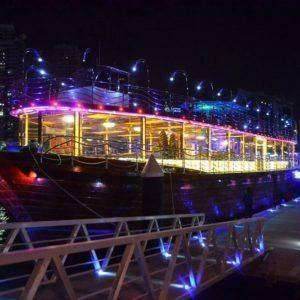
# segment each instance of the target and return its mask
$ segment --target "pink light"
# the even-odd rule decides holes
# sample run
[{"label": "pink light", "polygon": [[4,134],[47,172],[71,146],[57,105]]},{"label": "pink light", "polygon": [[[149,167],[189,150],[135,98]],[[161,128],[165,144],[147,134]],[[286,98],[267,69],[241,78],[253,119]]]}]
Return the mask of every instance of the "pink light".
[{"label": "pink light", "polygon": [[[214,125],[198,121],[186,120],[184,115],[181,119],[173,117],[149,114],[144,114],[141,108],[138,111],[138,113],[130,112],[122,112],[114,110],[102,110],[103,106],[99,106],[99,109],[91,109],[81,108],[80,111],[82,112],[99,113],[100,108],[102,113],[107,114],[111,114],[125,116],[140,116],[159,119],[164,121],[177,122],[188,124],[195,125],[202,127],[223,130],[228,130],[227,126]],[[56,107],[50,106],[44,105],[46,106],[38,106],[33,109],[31,107],[27,107],[22,109],[11,110],[11,115],[16,117],[22,114],[31,114],[36,113],[40,111],[56,111],[60,112],[69,111],[78,111],[78,109],[67,106],[62,106]],[[230,128],[230,132],[238,134],[246,134],[246,136],[259,137],[263,138],[267,138],[272,141],[285,142],[292,144],[296,144],[296,142],[294,141],[281,138],[276,138],[239,130]]]},{"label": "pink light", "polygon": [[102,110],[103,108],[103,106],[101,105],[99,105],[99,109]]},{"label": "pink light", "polygon": [[124,108],[123,107],[119,107],[119,111],[122,112],[124,111]]}]

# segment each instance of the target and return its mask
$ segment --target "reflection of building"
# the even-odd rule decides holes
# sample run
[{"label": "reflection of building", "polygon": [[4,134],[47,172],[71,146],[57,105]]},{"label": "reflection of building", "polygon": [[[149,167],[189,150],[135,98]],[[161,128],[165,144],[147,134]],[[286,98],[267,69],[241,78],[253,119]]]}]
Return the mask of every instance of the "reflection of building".
[{"label": "reflection of building", "polygon": [[18,38],[15,31],[14,27],[11,25],[0,25],[0,118],[1,122],[0,127],[3,130],[0,132],[0,136],[6,135],[6,133],[11,133],[14,124],[13,119],[9,117],[8,110],[8,104],[10,99],[11,93],[11,87],[14,81],[22,76],[22,58],[23,54],[24,46],[22,39]]}]

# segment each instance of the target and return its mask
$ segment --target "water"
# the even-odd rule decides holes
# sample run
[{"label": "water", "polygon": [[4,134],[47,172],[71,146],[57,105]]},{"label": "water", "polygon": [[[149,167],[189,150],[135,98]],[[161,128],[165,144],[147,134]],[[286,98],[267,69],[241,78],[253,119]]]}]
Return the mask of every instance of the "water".
[{"label": "water", "polygon": [[280,300],[300,300],[300,284],[295,284],[283,282],[279,282],[275,283],[267,282],[265,279],[247,276],[242,274],[234,274],[220,282],[214,285],[210,288],[204,291],[195,298],[201,300],[221,300],[225,299],[232,300],[265,300],[269,299]]}]

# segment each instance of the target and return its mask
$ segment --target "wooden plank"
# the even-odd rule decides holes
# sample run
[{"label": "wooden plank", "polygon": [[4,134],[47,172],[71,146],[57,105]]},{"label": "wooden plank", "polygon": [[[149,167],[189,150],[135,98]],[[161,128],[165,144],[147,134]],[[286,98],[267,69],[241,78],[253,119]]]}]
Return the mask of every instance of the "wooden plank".
[{"label": "wooden plank", "polygon": [[163,284],[162,289],[159,296],[159,300],[163,300],[167,298],[168,290],[171,283],[177,259],[177,255],[178,255],[182,239],[183,236],[182,235],[178,235],[175,240],[174,247],[170,259],[167,271],[166,272]]},{"label": "wooden plank", "polygon": [[[152,230],[154,224],[154,220],[151,220],[149,223],[147,230],[147,231],[149,234]],[[146,240],[142,242],[142,247],[143,253],[146,249],[148,241]]]},{"label": "wooden plank", "polygon": [[6,239],[6,240],[2,247],[3,247],[2,253],[7,253],[10,249],[13,244],[14,241],[19,231],[19,230],[20,229],[16,228],[12,230],[11,230],[7,238]]},{"label": "wooden plank", "polygon": [[[191,222],[190,227],[193,227],[197,221],[197,217],[193,217]],[[189,245],[193,232],[190,232],[188,235],[188,243]]]},{"label": "wooden plank", "polygon": [[150,275],[147,264],[140,242],[137,242],[136,245],[134,253],[142,273],[142,276],[144,280],[146,288],[149,294],[152,299],[155,299],[155,294],[153,286]]},{"label": "wooden plank", "polygon": [[21,228],[21,232],[27,244],[27,247],[30,249],[34,248],[28,233],[26,229],[27,228]]},{"label": "wooden plank", "polygon": [[191,283],[192,280],[192,283],[196,283],[195,277],[194,274],[192,262],[192,258],[190,253],[189,244],[189,240],[186,235],[187,234],[183,234],[184,250],[185,255],[189,272],[189,278]]},{"label": "wooden plank", "polygon": [[[107,251],[101,267],[102,270],[104,270],[106,269],[108,265],[112,254],[114,249],[114,247],[113,245],[109,247]],[[116,230],[113,236],[114,238],[119,237],[120,234],[123,226],[123,222],[117,223]]]},{"label": "wooden plank", "polygon": [[[85,236],[87,240],[87,241],[91,241],[91,239],[88,232],[87,228],[85,224],[82,224],[83,231]],[[99,261],[96,251],[93,249],[90,250],[91,257],[93,261]]]},{"label": "wooden plank", "polygon": [[108,299],[110,300],[114,300],[118,299],[119,294],[124,281],[127,270],[129,265],[135,248],[135,244],[128,244],[126,247],[116,275],[116,277],[112,285]]},{"label": "wooden plank", "polygon": [[59,257],[58,256],[54,256],[53,259],[55,267],[56,267],[57,275],[61,280],[66,291],[68,295],[69,299],[73,300],[77,299],[76,295],[69,279],[65,270]]},{"label": "wooden plank", "polygon": [[196,278],[197,289],[199,289],[201,285],[201,283],[203,276],[206,262],[208,254],[209,254],[209,244],[211,243],[212,235],[212,231],[209,231],[206,237],[206,243],[204,248],[203,249],[203,255],[202,253],[200,264],[199,264],[197,273]]},{"label": "wooden plank", "polygon": [[[72,230],[70,237],[70,241],[69,242],[70,244],[74,243],[75,240],[77,236],[80,229],[81,225],[75,225]],[[68,255],[67,254],[63,256],[62,261],[63,266],[66,260]]]},{"label": "wooden plank", "polygon": [[202,213],[197,213],[193,214],[187,214],[165,215],[146,216],[128,217],[121,217],[103,218],[81,219],[65,220],[45,221],[23,222],[1,223],[0,226],[0,230],[13,229],[17,228],[19,229],[24,228],[47,227],[51,227],[68,226],[86,224],[95,224],[116,223],[121,222],[138,221],[142,221],[158,219],[172,219],[175,217],[173,216],[183,218],[197,216],[203,218],[206,216]]},{"label": "wooden plank", "polygon": [[43,279],[48,267],[51,260],[51,258],[45,258],[37,261],[33,270],[33,271],[28,280],[25,287],[22,292],[20,298],[22,300],[29,300],[33,299],[42,280]]},{"label": "wooden plank", "polygon": [[[167,241],[167,249],[164,249],[168,252],[169,251],[171,244],[173,236],[170,236]],[[178,221],[178,220],[177,216],[176,218],[174,218],[172,226],[172,229],[176,229]]]}]

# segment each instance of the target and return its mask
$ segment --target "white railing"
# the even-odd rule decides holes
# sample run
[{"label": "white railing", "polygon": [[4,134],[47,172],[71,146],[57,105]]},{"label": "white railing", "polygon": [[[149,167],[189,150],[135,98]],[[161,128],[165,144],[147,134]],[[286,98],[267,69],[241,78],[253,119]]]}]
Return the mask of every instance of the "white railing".
[{"label": "white railing", "polygon": [[[25,275],[12,278],[6,278],[6,283],[11,282],[0,292],[0,296],[12,296],[24,299],[44,299],[50,292],[57,300],[64,290],[70,299],[85,299],[89,297],[98,297],[111,299],[124,298],[141,298],[146,297],[162,299],[168,298],[173,299],[184,296],[193,295],[228,275],[238,268],[250,262],[264,253],[263,228],[264,218],[252,218],[206,225],[182,226],[176,229],[159,230],[102,239],[68,243],[63,244],[16,251],[11,251],[0,254],[0,267],[9,266],[28,271]],[[104,268],[72,271],[71,267],[80,267],[83,263],[75,265],[76,255],[80,254],[80,258],[87,258],[86,253],[93,251],[104,258],[96,261],[104,261],[107,253],[112,247],[116,248],[117,256]],[[65,256],[68,256],[73,264],[65,264]],[[93,266],[96,262],[93,260],[86,262]],[[61,279],[62,285],[58,285],[57,279]],[[27,266],[30,261],[33,266]]]}]

